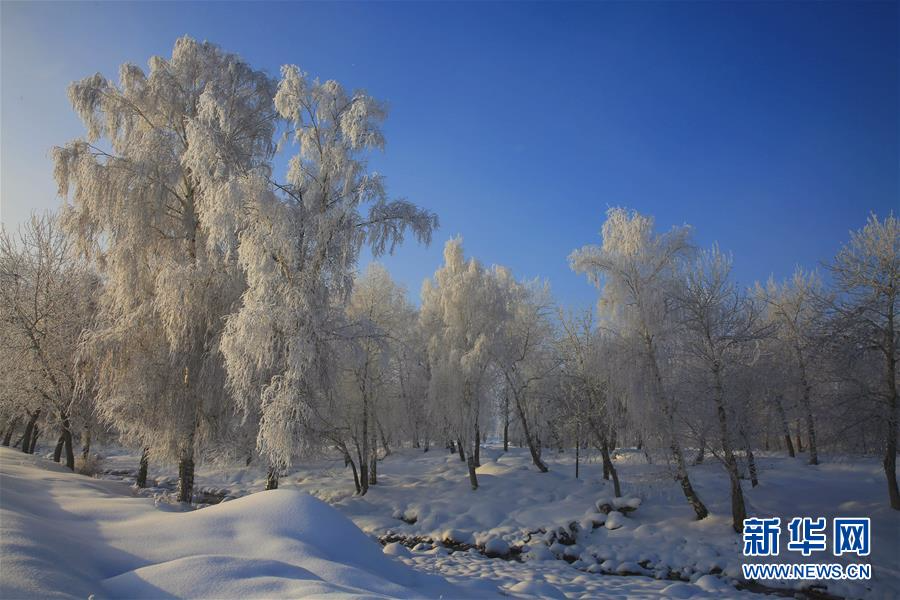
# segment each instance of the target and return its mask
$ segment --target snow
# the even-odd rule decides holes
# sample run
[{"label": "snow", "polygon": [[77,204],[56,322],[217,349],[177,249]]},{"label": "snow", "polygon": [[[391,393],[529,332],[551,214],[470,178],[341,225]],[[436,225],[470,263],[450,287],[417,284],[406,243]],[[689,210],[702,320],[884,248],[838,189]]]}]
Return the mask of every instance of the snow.
[{"label": "snow", "polygon": [[485,553],[489,556],[504,556],[508,555],[510,550],[509,545],[506,541],[498,538],[494,538],[489,540],[484,546]]},{"label": "snow", "polygon": [[124,483],[95,480],[69,473],[47,461],[4,448],[0,452],[0,485],[3,491],[0,597],[87,597],[92,594],[122,598],[303,596],[372,597],[414,597],[462,594],[439,576],[422,573],[383,554],[379,544],[361,532],[351,521],[321,501],[297,490],[274,490],[249,496],[201,510],[182,512],[160,510],[150,498],[135,498]]},{"label": "snow", "polygon": [[543,581],[532,581],[520,582],[509,587],[508,591],[543,598],[565,599],[565,595],[555,587],[548,583]]},{"label": "snow", "polygon": [[[626,512],[597,513],[598,499],[615,503],[598,461],[581,463],[582,479],[575,479],[571,453],[546,452],[549,474],[531,468],[527,449],[486,447],[476,492],[469,488],[464,464],[444,450],[396,450],[379,465],[379,481],[363,498],[352,494],[352,479],[339,458],[311,461],[282,477],[279,490],[261,493],[266,473],[262,468],[200,467],[197,474],[198,487],[216,489],[238,499],[187,513],[169,503],[164,489],[149,490],[150,497],[134,497],[135,490],[123,482],[90,479],[71,474],[46,461],[2,449],[3,565],[0,597],[85,595],[93,593],[115,597],[178,596],[288,596],[366,593],[373,596],[435,596],[447,590],[445,597],[484,597],[651,598],[748,598],[760,596],[731,585],[740,578],[740,538],[731,528],[726,475],[715,461],[691,469],[691,476],[713,515],[698,523],[664,465],[647,465],[641,453],[623,450],[615,456],[626,497],[617,504]],[[827,581],[827,592],[849,598],[887,599],[900,596],[900,516],[887,507],[883,494],[883,474],[878,459],[823,457],[823,464],[812,468],[802,460],[760,453],[760,487],[744,486],[751,516],[870,516],[873,530],[873,579],[869,582]],[[137,454],[106,448],[103,468],[126,471],[137,467]],[[837,558],[781,553],[780,561],[834,562]],[[372,538],[390,535],[408,539],[412,549],[393,541],[381,549]],[[478,547],[458,552],[440,542],[446,537]],[[151,464],[151,479],[170,477],[174,468]],[[523,552],[517,561],[485,557],[511,549]],[[574,545],[560,543],[557,532],[568,532],[575,522]],[[623,526],[611,530],[600,523],[620,520]],[[667,580],[673,571],[687,581]]]},{"label": "snow", "polygon": [[622,528],[626,524],[625,517],[623,514],[617,511],[611,511],[606,518],[605,525],[606,529],[610,530],[614,530]]},{"label": "snow", "polygon": [[407,548],[398,542],[387,543],[383,548],[383,553],[387,555],[396,556],[411,557],[411,552]]}]

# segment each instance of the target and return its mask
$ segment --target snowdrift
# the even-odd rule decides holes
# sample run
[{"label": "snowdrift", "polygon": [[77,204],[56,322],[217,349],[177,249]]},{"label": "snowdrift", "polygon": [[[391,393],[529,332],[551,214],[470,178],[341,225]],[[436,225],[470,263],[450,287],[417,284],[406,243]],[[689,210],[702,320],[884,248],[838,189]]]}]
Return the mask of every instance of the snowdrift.
[{"label": "snowdrift", "polygon": [[296,490],[270,490],[197,511],[177,512],[165,505],[155,506],[153,500],[133,497],[130,488],[123,483],[97,480],[73,474],[48,461],[0,447],[0,598],[85,598],[92,594],[98,598],[237,597],[455,597],[460,591],[438,576],[421,573],[384,554],[379,544],[361,532],[350,520],[319,500]]}]

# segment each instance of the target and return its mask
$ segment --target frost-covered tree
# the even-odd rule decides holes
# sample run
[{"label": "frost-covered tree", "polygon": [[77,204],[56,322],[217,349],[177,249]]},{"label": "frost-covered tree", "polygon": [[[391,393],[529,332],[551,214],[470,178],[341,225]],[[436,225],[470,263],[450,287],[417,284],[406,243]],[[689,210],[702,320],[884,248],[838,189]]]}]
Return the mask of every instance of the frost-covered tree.
[{"label": "frost-covered tree", "polygon": [[891,508],[900,511],[900,493],[897,481],[898,421],[898,357],[900,353],[900,223],[892,214],[880,221],[876,215],[871,215],[863,228],[851,233],[850,241],[842,247],[829,268],[833,276],[838,295],[833,305],[844,330],[851,333],[846,339],[848,346],[872,358],[874,364],[881,363],[880,374],[870,392],[881,401],[884,432],[884,466]]},{"label": "frost-covered tree", "polygon": [[[170,58],[152,57],[148,72],[133,64],[122,65],[117,84],[98,73],[70,85],[68,98],[87,129],[87,135],[53,151],[59,193],[70,201],[64,218],[81,251],[98,261],[105,281],[100,299],[100,327],[92,337],[100,352],[113,361],[125,354],[131,362],[127,379],[109,367],[98,370],[97,390],[100,403],[158,404],[159,422],[144,424],[131,418],[148,411],[107,411],[116,428],[155,428],[147,432],[160,454],[179,462],[179,500],[191,500],[194,463],[208,413],[218,414],[227,396],[219,346],[225,317],[232,311],[245,286],[237,261],[237,244],[255,187],[242,185],[250,173],[266,178],[275,144],[275,82],[268,76],[215,46],[185,37],[177,40]],[[148,348],[135,341],[150,340]]]},{"label": "frost-covered tree", "polygon": [[715,246],[711,250],[699,252],[694,261],[686,266],[675,294],[675,306],[683,328],[683,349],[690,360],[698,364],[702,382],[702,396],[712,399],[718,428],[718,445],[721,451],[721,458],[730,479],[733,528],[738,532],[742,531],[746,512],[735,447],[743,447],[741,431],[734,417],[734,391],[729,389],[730,382],[743,367],[754,360],[758,349],[756,343],[768,333],[758,309],[748,297],[740,291],[731,279],[732,260]]},{"label": "frost-covered tree", "polygon": [[768,321],[776,327],[775,338],[781,345],[784,352],[791,357],[799,387],[799,404],[803,413],[809,448],[809,464],[818,464],[818,449],[813,401],[815,351],[822,319],[821,299],[825,293],[817,272],[806,272],[798,267],[790,280],[778,284],[771,278],[764,287],[757,283],[755,295],[766,304]]},{"label": "frost-covered tree", "polygon": [[[337,82],[312,80],[295,67],[285,67],[280,83],[213,45],[181,38],[169,59],[153,57],[148,73],[133,65],[122,65],[118,84],[98,74],[71,85],[68,95],[87,128],[87,137],[54,151],[60,193],[70,199],[66,220],[82,251],[100,264],[106,285],[100,300],[100,326],[91,337],[100,360],[116,367],[98,369],[97,391],[101,406],[114,426],[150,440],[161,457],[178,459],[180,475],[179,499],[190,500],[195,455],[235,425],[228,417],[233,398],[254,431],[259,449],[277,470],[290,462],[311,396],[322,397],[330,339],[340,336],[343,312],[360,248],[366,243],[377,254],[394,249],[409,228],[425,242],[436,224],[435,216],[402,200],[388,200],[381,177],[366,170],[365,151],[384,145],[378,125],[385,115],[381,106],[364,92],[347,94]],[[278,130],[297,148],[284,183],[272,177]]]},{"label": "frost-covered tree", "polygon": [[346,321],[345,306],[348,301],[361,247],[368,246],[375,256],[393,251],[409,231],[420,241],[428,243],[438,218],[404,200],[389,200],[380,175],[367,171],[367,152],[384,147],[380,124],[385,115],[383,106],[363,91],[348,93],[338,82],[313,80],[295,66],[284,67],[274,100],[278,115],[289,127],[287,138],[297,150],[289,162],[286,182],[276,183],[260,168],[240,179],[232,193],[246,203],[236,258],[247,284],[235,313],[229,316],[222,347],[227,366],[229,386],[244,414],[259,413],[257,448],[269,460],[275,472],[289,465],[296,455],[322,442],[312,435],[320,405],[333,394],[334,362],[340,343],[353,333]]},{"label": "frost-covered tree", "polygon": [[661,234],[655,232],[653,219],[621,208],[610,208],[602,228],[602,245],[582,247],[571,254],[570,263],[573,270],[586,274],[591,282],[602,290],[599,305],[600,314],[606,326],[632,342],[641,359],[643,374],[647,379],[645,394],[652,402],[648,410],[662,412],[664,438],[675,464],[675,475],[698,519],[706,518],[708,511],[691,484],[687,469],[678,428],[679,403],[664,375],[663,365],[673,333],[672,287],[679,261],[690,251],[690,228],[678,227]]},{"label": "frost-covered tree", "polygon": [[397,329],[392,333],[393,347],[391,362],[399,399],[395,407],[399,414],[396,415],[396,426],[405,440],[409,440],[414,447],[428,451],[435,431],[428,412],[427,398],[430,374],[427,356],[427,341],[425,333],[420,326],[418,310],[408,302],[405,309],[401,309],[397,321]]},{"label": "frost-covered tree", "polygon": [[796,457],[795,446],[793,442],[791,429],[793,406],[788,403],[788,391],[792,377],[789,365],[789,357],[784,356],[781,344],[770,335],[760,341],[758,358],[749,369],[751,376],[757,383],[757,392],[762,398],[764,404],[770,412],[770,425],[781,439],[784,451],[791,457]]},{"label": "frost-covered tree", "polygon": [[505,310],[491,350],[494,364],[501,376],[504,402],[511,401],[534,465],[542,472],[547,472],[548,468],[541,457],[541,441],[533,428],[542,420],[541,408],[543,397],[540,384],[555,373],[560,364],[553,350],[553,327],[550,318],[553,303],[549,287],[536,281],[521,283],[516,281],[509,270],[504,268],[495,268],[494,275],[499,293],[504,296]]},{"label": "frost-covered tree", "polygon": [[347,308],[348,317],[358,332],[354,339],[344,345],[337,371],[339,385],[334,403],[331,407],[329,420],[336,424],[332,429],[343,434],[340,444],[355,451],[353,459],[359,465],[358,492],[365,495],[370,484],[377,484],[377,463],[380,445],[386,454],[390,451],[388,440],[390,433],[398,429],[405,406],[402,396],[402,382],[396,369],[395,355],[401,352],[403,340],[396,336],[412,309],[406,297],[405,289],[395,283],[383,266],[373,263],[356,283]]},{"label": "frost-covered tree", "polygon": [[16,237],[4,228],[0,233],[0,318],[4,350],[0,356],[7,381],[2,395],[3,411],[10,421],[4,442],[6,446],[16,425],[27,415],[26,433],[21,443],[23,451],[33,451],[36,436],[34,432],[41,414],[45,415],[46,425],[58,428],[59,436],[53,458],[59,463],[64,449],[67,468],[74,470],[73,432],[76,419],[89,410],[85,405],[91,400],[78,386],[77,350],[82,334],[91,324],[94,314],[94,296],[98,281],[85,261],[79,259],[73,249],[71,241],[60,228],[54,215],[33,215]]},{"label": "frost-covered tree", "polygon": [[420,312],[423,326],[429,334],[428,353],[431,374],[429,393],[430,403],[441,410],[440,417],[450,430],[467,464],[472,490],[478,487],[476,472],[482,427],[486,419],[487,398],[491,390],[489,371],[492,365],[492,344],[496,343],[506,310],[505,300],[492,273],[473,258],[465,261],[461,238],[448,240],[444,249],[444,265],[435,272],[433,279],[424,281],[421,295],[422,303]]},{"label": "frost-covered tree", "polygon": [[593,311],[588,311],[580,315],[559,314],[562,330],[558,343],[558,351],[563,362],[562,382],[566,390],[565,409],[569,419],[574,424],[580,440],[583,431],[587,439],[591,438],[599,451],[603,462],[604,478],[612,480],[616,498],[622,495],[617,471],[611,457],[612,448],[611,434],[614,430],[615,413],[613,396],[618,390],[612,375],[616,368],[612,354],[616,351],[609,334],[604,337],[603,332],[595,328]]}]

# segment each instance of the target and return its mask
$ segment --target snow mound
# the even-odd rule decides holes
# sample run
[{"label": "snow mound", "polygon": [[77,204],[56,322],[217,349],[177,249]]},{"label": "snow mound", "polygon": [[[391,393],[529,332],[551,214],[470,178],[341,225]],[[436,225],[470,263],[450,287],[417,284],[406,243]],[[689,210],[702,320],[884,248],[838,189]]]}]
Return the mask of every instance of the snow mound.
[{"label": "snow mound", "polygon": [[383,553],[391,556],[408,557],[412,556],[410,550],[403,545],[398,542],[393,542],[385,545],[383,549]]},{"label": "snow mound", "polygon": [[262,492],[200,510],[185,512],[164,512],[154,508],[153,499],[131,497],[131,489],[122,483],[98,481],[52,468],[46,461],[3,448],[0,452],[0,487],[3,491],[0,537],[0,597],[87,597],[92,594],[107,597],[150,598],[173,597],[295,597],[333,595],[344,597],[386,597],[457,596],[460,592],[439,576],[421,573],[383,554],[381,547],[333,508],[301,491],[286,490]]},{"label": "snow mound", "polygon": [[522,597],[550,598],[554,599],[565,600],[566,596],[557,588],[550,584],[544,581],[534,580],[529,580],[520,582],[509,587],[508,590],[517,596]]}]

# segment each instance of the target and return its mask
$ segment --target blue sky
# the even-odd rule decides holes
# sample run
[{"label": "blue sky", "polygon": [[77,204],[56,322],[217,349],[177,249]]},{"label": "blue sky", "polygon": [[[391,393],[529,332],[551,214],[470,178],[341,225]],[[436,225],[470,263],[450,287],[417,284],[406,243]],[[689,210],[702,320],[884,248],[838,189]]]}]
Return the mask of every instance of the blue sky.
[{"label": "blue sky", "polygon": [[870,210],[882,215],[900,208],[900,13],[897,2],[443,3],[1,3],[0,8],[0,168],[0,215],[7,226],[19,223],[31,210],[57,206],[48,149],[83,133],[64,96],[67,83],[98,71],[114,78],[122,61],[144,65],[152,54],[169,54],[175,38],[184,34],[213,41],[275,75],[282,64],[294,63],[315,76],[366,89],[390,105],[386,152],[371,159],[372,167],[386,174],[390,194],[408,198],[439,213],[441,228],[429,249],[408,243],[384,263],[414,294],[439,264],[444,240],[462,234],[467,252],[488,263],[508,264],[518,276],[547,278],[561,303],[580,308],[594,303],[596,291],[568,269],[566,257],[573,248],[596,241],[606,207],[622,204],[656,216],[660,228],[690,222],[701,246],[717,242],[735,255],[735,274],[742,283],[788,275],[797,263],[809,267],[832,256],[851,228],[860,228]]}]

